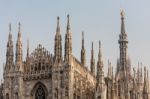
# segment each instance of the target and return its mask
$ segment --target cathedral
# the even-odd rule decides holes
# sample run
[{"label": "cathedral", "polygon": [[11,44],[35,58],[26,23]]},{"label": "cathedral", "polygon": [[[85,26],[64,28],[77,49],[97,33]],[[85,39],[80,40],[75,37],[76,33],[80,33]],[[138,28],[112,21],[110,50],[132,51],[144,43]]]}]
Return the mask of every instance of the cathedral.
[{"label": "cathedral", "polygon": [[92,42],[91,51],[90,70],[86,64],[86,50],[84,44],[84,33],[83,31],[82,36],[81,53],[81,58],[77,59],[73,54],[72,49],[73,49],[72,40],[72,35],[70,23],[70,18],[68,14],[67,19],[67,24],[66,29],[64,51],[64,55],[62,55],[63,48],[62,45],[62,38],[61,34],[59,21],[59,17],[57,17],[57,23],[54,46],[54,53],[50,53],[50,50],[45,49],[40,43],[35,50],[30,53],[29,48],[29,40],[27,44],[26,58],[24,61],[23,58],[22,37],[21,26],[19,22],[18,29],[18,35],[16,43],[15,54],[14,53],[14,47],[12,37],[11,28],[11,24],[9,27],[9,31],[6,54],[6,61],[3,68],[4,72],[3,73],[3,80],[0,85],[0,99],[150,99],[149,90],[149,82],[148,71],[146,68],[139,64],[136,69],[131,66],[131,61],[128,55],[128,38],[127,34],[125,30],[125,25],[124,21],[125,17],[123,10],[120,14],[121,16],[121,31],[119,35],[119,41],[118,39],[119,49],[119,57],[116,62],[116,67],[114,71],[113,67],[109,61],[108,64],[108,69],[107,73],[104,73],[104,66],[102,56],[101,46],[101,42],[99,40],[99,51],[97,55],[98,59],[99,60],[95,61],[94,54],[94,46]]}]

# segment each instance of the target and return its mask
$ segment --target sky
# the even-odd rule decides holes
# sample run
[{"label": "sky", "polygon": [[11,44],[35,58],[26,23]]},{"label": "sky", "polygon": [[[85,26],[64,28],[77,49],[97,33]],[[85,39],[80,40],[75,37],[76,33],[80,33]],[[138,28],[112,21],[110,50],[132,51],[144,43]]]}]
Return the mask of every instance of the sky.
[{"label": "sky", "polygon": [[41,44],[48,50],[52,53],[54,52],[54,38],[56,30],[56,20],[58,15],[60,17],[61,35],[62,33],[63,49],[64,47],[64,43],[66,28],[67,18],[67,14],[71,15],[70,16],[72,36],[73,50],[73,55],[80,60],[81,39],[82,31],[86,32],[85,33],[85,44],[87,60],[87,64],[89,67],[90,62],[91,42],[94,41],[94,49],[96,62],[98,55],[98,41],[101,40],[102,46],[104,65],[105,73],[107,69],[107,61],[110,60],[115,69],[116,65],[116,61],[119,56],[119,46],[118,42],[120,31],[120,11],[123,9],[125,13],[125,23],[126,31],[128,35],[129,44],[128,45],[128,54],[131,60],[132,66],[137,68],[138,62],[142,62],[143,66],[149,68],[150,62],[150,43],[149,45],[150,39],[150,15],[149,8],[150,0],[0,0],[0,79],[4,78],[3,77],[3,67],[6,60],[6,44],[8,40],[8,35],[9,31],[8,27],[11,22],[12,27],[12,31],[14,47],[15,48],[16,41],[18,30],[18,22],[22,23],[21,24],[21,28],[23,45],[23,54],[24,60],[26,55],[26,49],[27,41],[29,38],[30,46],[30,52],[31,54],[38,44]]}]

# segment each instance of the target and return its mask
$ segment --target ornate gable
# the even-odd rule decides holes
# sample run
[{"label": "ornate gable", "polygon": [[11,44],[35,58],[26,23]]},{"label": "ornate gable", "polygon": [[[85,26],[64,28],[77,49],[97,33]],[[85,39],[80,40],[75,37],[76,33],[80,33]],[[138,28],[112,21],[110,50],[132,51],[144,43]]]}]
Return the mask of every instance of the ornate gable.
[{"label": "ornate gable", "polygon": [[[50,52],[43,47],[42,46],[40,43],[37,48],[33,51],[29,57],[28,61],[27,59],[26,61],[25,70],[25,74],[26,76],[31,74],[34,75],[38,76],[37,78],[43,74],[46,75],[44,74],[49,74],[51,72],[51,68],[53,64],[53,57],[51,53],[50,55]],[[32,77],[35,78],[37,77]]]}]

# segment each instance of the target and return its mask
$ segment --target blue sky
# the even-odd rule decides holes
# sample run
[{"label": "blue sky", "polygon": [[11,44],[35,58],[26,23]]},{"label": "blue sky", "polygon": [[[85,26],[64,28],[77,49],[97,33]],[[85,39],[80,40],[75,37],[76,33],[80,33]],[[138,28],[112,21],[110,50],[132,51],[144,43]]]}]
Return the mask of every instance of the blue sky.
[{"label": "blue sky", "polygon": [[111,60],[113,66],[116,66],[116,61],[119,56],[119,47],[118,42],[120,30],[120,12],[123,8],[125,12],[125,16],[126,32],[128,33],[129,45],[128,52],[132,62],[132,66],[137,67],[138,62],[142,62],[144,66],[150,66],[150,52],[149,54],[150,48],[150,15],[149,8],[150,0],[0,0],[0,78],[2,78],[3,70],[3,63],[5,63],[6,55],[6,45],[8,38],[8,27],[10,22],[12,26],[12,30],[14,46],[15,47],[16,40],[18,29],[18,22],[21,22],[22,26],[21,28],[23,41],[23,45],[24,59],[26,55],[26,43],[28,38],[30,41],[30,53],[34,50],[39,43],[41,44],[52,53],[54,48],[54,37],[56,29],[56,20],[57,16],[60,16],[61,31],[63,40],[63,48],[64,46],[64,36],[66,28],[66,17],[69,13],[71,17],[71,28],[73,41],[73,54],[80,60],[81,36],[81,31],[85,30],[85,42],[87,57],[87,64],[89,65],[91,45],[92,40],[94,43],[95,57],[97,61],[98,45],[98,41],[101,40],[102,44],[103,54],[103,58],[105,66],[105,72],[107,68],[107,59]]}]

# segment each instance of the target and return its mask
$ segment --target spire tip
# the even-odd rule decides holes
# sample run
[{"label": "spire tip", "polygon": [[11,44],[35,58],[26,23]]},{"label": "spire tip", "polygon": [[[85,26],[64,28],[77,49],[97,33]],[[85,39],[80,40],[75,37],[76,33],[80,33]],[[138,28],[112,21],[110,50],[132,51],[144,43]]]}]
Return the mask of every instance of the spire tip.
[{"label": "spire tip", "polygon": [[67,16],[68,20],[70,17],[69,13]]},{"label": "spire tip", "polygon": [[101,41],[99,39],[99,48],[101,48]]},{"label": "spire tip", "polygon": [[124,9],[123,11],[122,9],[120,14],[122,18],[125,16]]},{"label": "spire tip", "polygon": [[9,32],[11,32],[11,22],[9,25]]},{"label": "spire tip", "polygon": [[84,31],[82,31],[82,39],[84,39]]},{"label": "spire tip", "polygon": [[70,33],[70,15],[68,13],[67,18],[67,33]]},{"label": "spire tip", "polygon": [[59,18],[61,17],[57,16],[57,20],[61,19]]},{"label": "spire tip", "polygon": [[57,16],[57,24],[56,33],[60,33],[60,27],[59,22],[60,18],[61,17]]},{"label": "spire tip", "polygon": [[21,23],[19,21],[18,26],[18,30],[20,33],[21,29]]}]

